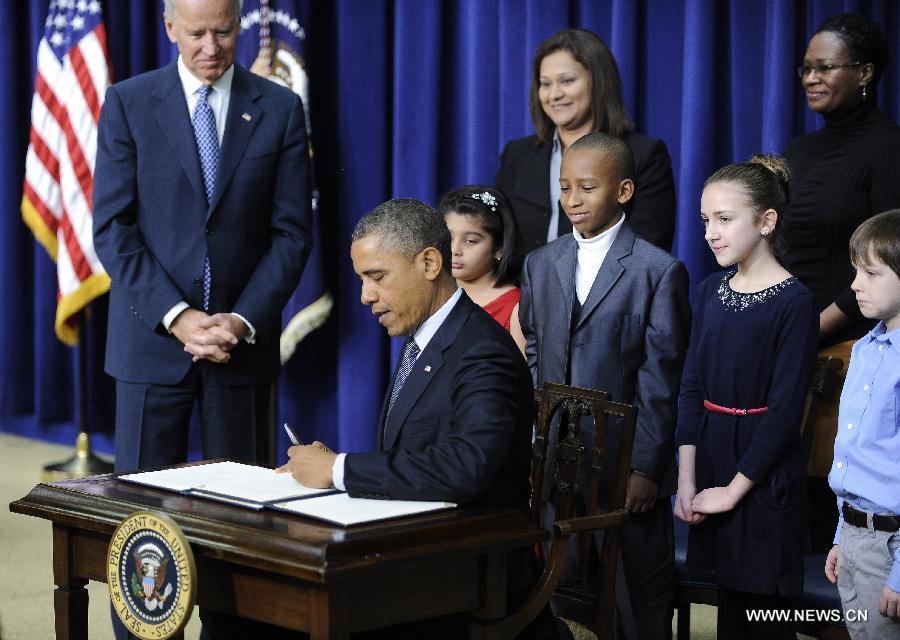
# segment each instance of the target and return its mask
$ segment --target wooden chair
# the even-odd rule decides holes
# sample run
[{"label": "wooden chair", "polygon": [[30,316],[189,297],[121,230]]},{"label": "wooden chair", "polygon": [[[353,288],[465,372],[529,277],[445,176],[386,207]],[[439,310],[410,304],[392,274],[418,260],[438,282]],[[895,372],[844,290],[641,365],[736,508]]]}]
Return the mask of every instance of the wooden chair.
[{"label": "wooden chair", "polygon": [[[677,620],[677,639],[682,640],[690,639],[690,607],[691,603],[704,604],[718,607],[720,603],[718,586],[711,575],[691,573],[686,568],[687,539],[689,526],[676,518],[675,523],[676,596]],[[807,456],[814,437],[813,429],[807,426],[815,424],[820,404],[824,402],[834,401],[836,383],[843,364],[843,360],[830,356],[817,359],[815,370],[806,398],[801,426],[802,445]],[[837,593],[836,587],[827,582],[823,572],[824,556],[808,556],[806,560],[805,592],[799,600],[820,609],[826,600],[834,604],[833,600],[823,599],[821,594]],[[838,636],[820,636],[812,626],[797,629],[803,633],[817,637],[842,637]],[[816,558],[821,558],[818,574],[812,570]],[[724,637],[720,618],[717,624],[717,636]],[[840,608],[840,601],[838,597],[836,606],[826,608]],[[804,608],[798,602],[798,608]]]},{"label": "wooden chair", "polygon": [[[554,511],[551,544],[542,575],[521,607],[505,619],[489,626],[503,637],[514,638],[539,613],[554,595],[578,602],[589,609],[591,615],[585,625],[601,639],[612,639],[615,604],[615,584],[620,528],[629,517],[624,508],[626,484],[630,466],[636,418],[636,407],[612,402],[606,392],[549,383],[535,394],[540,399],[532,462],[531,517],[536,523],[541,521],[542,496],[549,490]],[[564,572],[567,553],[575,533],[587,534],[601,530],[606,531],[596,564],[596,581],[582,580],[589,572],[585,566],[566,588],[557,588]],[[619,439],[612,480],[607,487],[601,487],[604,470],[606,425],[609,419],[620,420]],[[594,448],[587,452],[581,437],[583,415],[593,418]],[[561,435],[553,445],[552,469],[548,469],[549,428],[558,415]],[[606,490],[608,510],[603,513],[596,513],[601,489]],[[593,548],[592,535],[582,535],[584,547]],[[580,501],[585,515],[577,515]]]}]

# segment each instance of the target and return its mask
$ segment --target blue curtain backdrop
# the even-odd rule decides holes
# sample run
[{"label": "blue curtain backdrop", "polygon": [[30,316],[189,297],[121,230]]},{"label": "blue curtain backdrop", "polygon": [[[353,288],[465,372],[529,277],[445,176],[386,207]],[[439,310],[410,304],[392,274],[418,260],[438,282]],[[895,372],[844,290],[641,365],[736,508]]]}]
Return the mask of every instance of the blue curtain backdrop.
[{"label": "blue curtain backdrop", "polygon": [[[318,438],[345,452],[373,447],[378,412],[396,350],[358,298],[358,284],[349,260],[349,235],[358,218],[388,197],[410,196],[434,203],[445,190],[469,182],[493,183],[498,154],[507,140],[532,133],[527,102],[531,54],[539,42],[561,28],[576,26],[594,30],[610,44],[621,67],[627,105],[640,131],[666,141],[672,157],[678,196],[678,218],[674,253],[687,264],[694,283],[714,269],[696,217],[702,181],[717,167],[760,151],[780,151],[791,137],[821,127],[821,119],[808,111],[794,71],[815,26],[826,16],[846,10],[862,11],[883,25],[892,46],[892,62],[880,85],[879,100],[896,122],[900,116],[900,74],[896,60],[900,31],[900,4],[892,0],[731,0],[635,1],[615,0],[345,0],[309,4],[270,0],[275,9],[284,4],[304,26],[316,173],[319,181],[322,273],[318,274],[335,297],[335,308],[326,326],[312,333],[280,378],[281,417],[295,425],[307,439]],[[71,443],[75,384],[74,354],[54,338],[55,267],[20,220],[19,210],[37,48],[49,0],[0,3],[0,23],[8,26],[0,50],[0,314],[6,320],[0,336],[0,429]],[[164,34],[159,0],[106,0],[104,7],[114,78],[119,80],[169,62],[176,54]],[[113,386],[102,372],[105,301],[92,305],[84,343],[89,359],[90,429],[103,432],[111,428]]]}]

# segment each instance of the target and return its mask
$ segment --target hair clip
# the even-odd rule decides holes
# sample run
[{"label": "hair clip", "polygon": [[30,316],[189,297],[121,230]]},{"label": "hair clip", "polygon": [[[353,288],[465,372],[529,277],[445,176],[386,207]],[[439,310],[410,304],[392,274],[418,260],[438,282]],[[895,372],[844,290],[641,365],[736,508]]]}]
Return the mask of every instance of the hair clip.
[{"label": "hair clip", "polygon": [[497,199],[493,195],[486,191],[484,192],[470,194],[470,197],[476,200],[478,200],[489,206],[492,211],[496,212]]}]

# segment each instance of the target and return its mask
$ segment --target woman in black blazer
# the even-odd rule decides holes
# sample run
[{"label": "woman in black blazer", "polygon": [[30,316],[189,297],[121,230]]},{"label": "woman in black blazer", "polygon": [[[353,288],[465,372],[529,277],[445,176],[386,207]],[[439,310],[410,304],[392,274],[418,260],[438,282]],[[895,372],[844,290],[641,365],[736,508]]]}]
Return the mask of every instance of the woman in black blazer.
[{"label": "woman in black blazer", "polygon": [[526,253],[571,230],[571,225],[558,205],[559,162],[563,151],[579,137],[596,130],[620,136],[630,145],[634,156],[636,190],[628,215],[628,221],[638,235],[666,250],[671,250],[675,217],[675,190],[669,154],[664,143],[635,132],[624,106],[618,68],[610,50],[600,38],[585,29],[567,29],[557,33],[540,45],[533,59],[530,104],[536,135],[509,142],[502,152],[496,185],[512,202]]}]

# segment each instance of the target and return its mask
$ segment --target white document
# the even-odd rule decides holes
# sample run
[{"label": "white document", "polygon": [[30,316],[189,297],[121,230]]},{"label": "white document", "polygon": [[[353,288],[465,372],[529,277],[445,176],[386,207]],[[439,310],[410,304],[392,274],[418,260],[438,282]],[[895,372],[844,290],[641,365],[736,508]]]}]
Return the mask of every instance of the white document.
[{"label": "white document", "polygon": [[455,507],[456,503],[444,502],[388,500],[353,498],[344,493],[338,493],[319,497],[281,502],[272,506],[277,509],[327,521],[345,526],[431,512]]},{"label": "white document", "polygon": [[243,469],[252,466],[233,462],[219,462],[215,463],[195,465],[171,469],[120,475],[118,479],[159,488],[177,491],[186,491],[197,486],[216,481],[228,480],[241,473]]},{"label": "white document", "polygon": [[197,495],[204,494],[216,494],[226,497],[237,498],[243,500],[263,503],[326,493],[331,493],[335,489],[327,489],[309,488],[294,479],[290,473],[277,473],[271,469],[246,465],[241,465],[249,468],[226,480],[214,479],[191,488],[190,493]]},{"label": "white document", "polygon": [[123,475],[119,479],[149,486],[188,493],[192,495],[225,501],[253,508],[262,508],[265,503],[333,492],[333,489],[315,489],[306,487],[297,481],[288,473],[277,473],[272,469],[233,462],[218,462],[163,470]]}]

